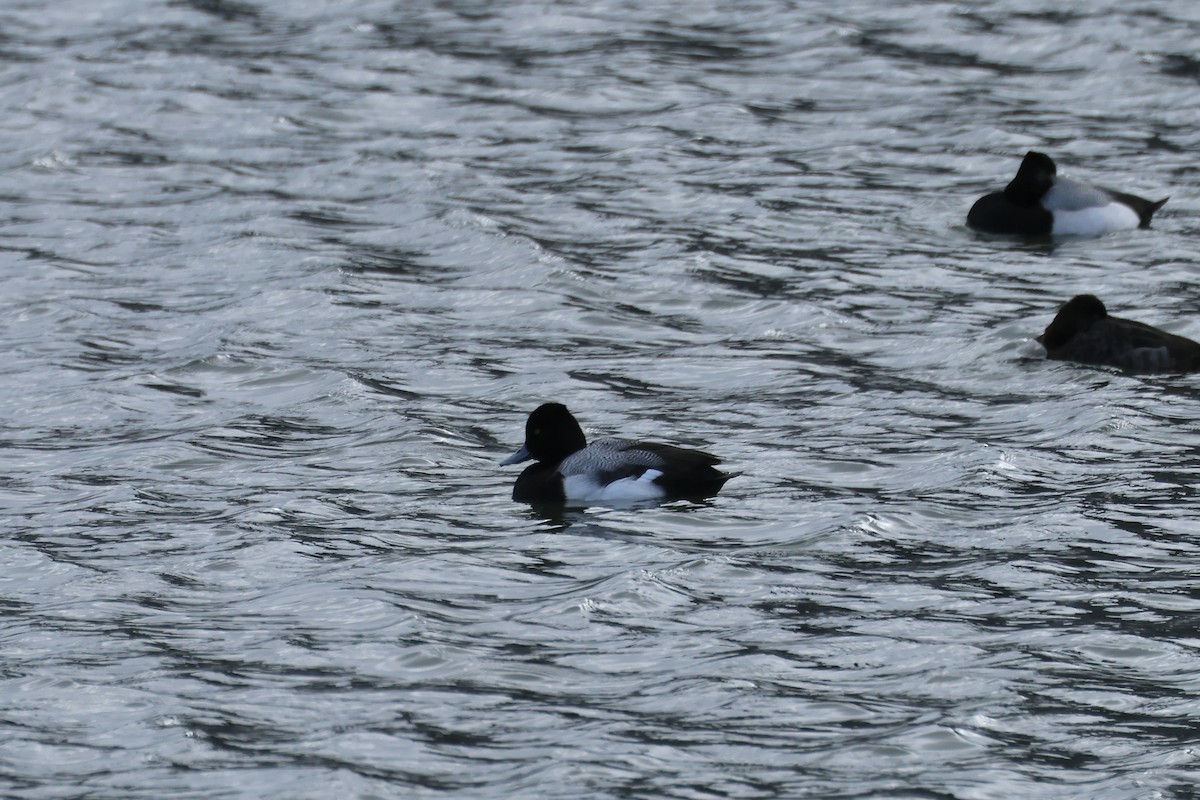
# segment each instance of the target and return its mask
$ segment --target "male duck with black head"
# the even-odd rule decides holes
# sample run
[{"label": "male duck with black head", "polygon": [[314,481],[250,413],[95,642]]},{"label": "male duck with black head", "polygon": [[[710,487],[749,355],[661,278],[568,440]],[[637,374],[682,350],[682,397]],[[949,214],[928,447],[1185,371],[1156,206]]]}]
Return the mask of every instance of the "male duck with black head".
[{"label": "male duck with black head", "polygon": [[1145,373],[1158,372],[1200,372],[1200,343],[1162,330],[1140,322],[1109,316],[1105,305],[1094,295],[1079,295],[1065,303],[1037,341],[1047,349],[1047,358],[1091,365],[1116,367],[1131,372]]},{"label": "male duck with black head", "polygon": [[1059,176],[1054,161],[1043,153],[1031,151],[1026,154],[1015,177],[1003,191],[988,194],[976,201],[967,215],[967,226],[984,233],[1031,236],[1096,236],[1119,230],[1149,227],[1153,215],[1169,198],[1152,201],[1130,194],[1090,185]]},{"label": "male duck with black head", "polygon": [[514,501],[533,504],[554,504],[628,503],[682,499],[700,500],[715,495],[732,475],[715,469],[720,459],[708,453],[662,444],[618,438],[604,438],[588,443],[580,426],[566,406],[559,403],[545,403],[531,413],[526,424],[525,442],[519,450],[500,464],[508,465],[536,459],[518,478],[513,491]]}]

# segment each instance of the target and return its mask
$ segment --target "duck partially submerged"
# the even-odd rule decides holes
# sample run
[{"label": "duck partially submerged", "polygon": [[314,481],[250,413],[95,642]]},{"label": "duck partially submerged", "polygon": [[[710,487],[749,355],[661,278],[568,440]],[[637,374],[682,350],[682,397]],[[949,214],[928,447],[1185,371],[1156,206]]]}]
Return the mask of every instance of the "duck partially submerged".
[{"label": "duck partially submerged", "polygon": [[1116,367],[1131,372],[1191,372],[1200,370],[1200,343],[1162,330],[1140,322],[1109,316],[1103,303],[1094,295],[1079,295],[1065,303],[1037,341],[1046,348],[1048,358],[1085,364]]},{"label": "duck partially submerged", "polygon": [[1165,204],[1169,198],[1153,201],[1134,195],[1087,184],[1058,176],[1055,162],[1044,153],[1029,151],[1024,158],[1016,175],[1003,191],[990,193],[976,201],[968,213],[967,224],[974,229],[987,233],[1032,236],[1095,236],[1118,230],[1149,227],[1153,214]]},{"label": "duck partially submerged", "polygon": [[549,503],[624,503],[673,499],[702,499],[715,495],[732,475],[715,469],[721,459],[705,452],[656,443],[616,438],[598,439],[589,444],[577,421],[565,406],[559,403],[547,403],[538,407],[527,419],[524,446],[500,464],[508,465],[536,459],[517,479],[513,492],[514,501],[534,504]]}]

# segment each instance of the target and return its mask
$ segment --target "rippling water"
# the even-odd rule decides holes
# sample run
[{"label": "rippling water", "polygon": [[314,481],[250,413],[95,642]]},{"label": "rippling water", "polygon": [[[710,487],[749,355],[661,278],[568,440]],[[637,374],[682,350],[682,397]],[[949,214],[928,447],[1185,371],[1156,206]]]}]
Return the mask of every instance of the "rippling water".
[{"label": "rippling water", "polygon": [[[1197,378],[1128,376],[1044,361],[1032,338],[1073,293],[1095,292],[1116,312],[1199,338],[1196,239],[1200,10],[1182,2],[982,3],[348,2],[69,0],[8,3],[0,12],[2,134],[0,481],[7,531],[0,547],[0,789],[11,798],[516,797],[1172,798],[1194,796],[1200,687]],[[740,475],[710,504],[540,515],[508,499],[517,471],[496,464],[519,444],[527,412],[549,398],[568,403],[590,433],[651,437],[714,450]],[[1049,151],[1067,174],[1170,201],[1151,229],[1084,241],[1026,245],[975,237],[961,224],[972,198],[1009,180],[1023,152]]]}]

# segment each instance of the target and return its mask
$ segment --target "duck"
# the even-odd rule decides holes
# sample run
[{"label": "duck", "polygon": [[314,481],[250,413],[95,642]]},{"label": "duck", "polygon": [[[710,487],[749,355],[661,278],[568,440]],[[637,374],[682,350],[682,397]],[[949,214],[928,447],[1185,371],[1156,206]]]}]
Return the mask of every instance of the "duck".
[{"label": "duck", "polygon": [[699,500],[714,496],[733,475],[715,469],[721,459],[706,452],[663,444],[619,438],[601,438],[588,443],[580,425],[565,405],[553,401],[539,405],[528,417],[524,443],[516,453],[500,462],[503,467],[533,459],[537,462],[525,468],[516,481],[512,496],[514,501],[532,504],[580,504],[629,503],[675,499]]},{"label": "duck", "polygon": [[1046,349],[1048,358],[1085,364],[1116,367],[1129,372],[1192,372],[1200,370],[1200,343],[1140,322],[1109,316],[1105,304],[1094,295],[1087,294],[1074,297],[1062,306],[1053,320],[1036,340]]},{"label": "duck", "polygon": [[974,203],[967,216],[967,226],[984,233],[1031,236],[1096,236],[1119,230],[1149,227],[1153,214],[1165,204],[1170,197],[1155,201],[1057,176],[1056,164],[1047,154],[1030,150],[1024,157],[1016,175],[1003,191],[987,194]]}]

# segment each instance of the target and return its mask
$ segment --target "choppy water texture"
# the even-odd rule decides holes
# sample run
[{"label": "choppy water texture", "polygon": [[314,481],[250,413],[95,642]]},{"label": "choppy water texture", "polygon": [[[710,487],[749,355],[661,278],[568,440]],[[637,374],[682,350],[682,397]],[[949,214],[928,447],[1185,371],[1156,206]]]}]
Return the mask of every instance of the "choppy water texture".
[{"label": "choppy water texture", "polygon": [[[1033,338],[1073,293],[1095,292],[1117,313],[1200,338],[1196,255],[1200,136],[1200,6],[1168,0],[1049,5],[1021,0],[984,3],[322,2],[74,0],[6,3],[0,13],[1,370],[0,793],[9,798],[1169,798],[1193,796],[1198,770],[1200,377],[1141,378],[1044,361]],[[527,412],[551,398],[569,404],[589,432],[654,438],[716,451],[739,476],[711,504],[539,514],[508,499],[517,470],[496,465],[519,445]],[[961,224],[972,199],[1007,182],[1030,147],[1053,154],[1067,175],[1170,201],[1151,229],[1054,245],[982,239]]]}]

